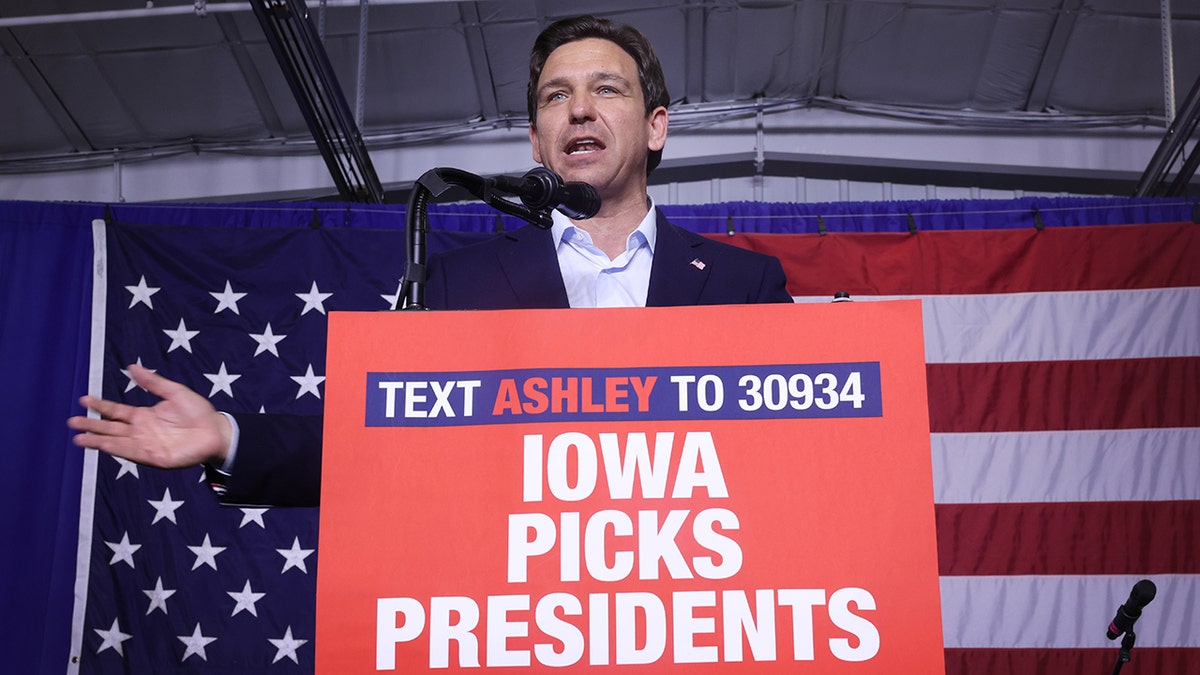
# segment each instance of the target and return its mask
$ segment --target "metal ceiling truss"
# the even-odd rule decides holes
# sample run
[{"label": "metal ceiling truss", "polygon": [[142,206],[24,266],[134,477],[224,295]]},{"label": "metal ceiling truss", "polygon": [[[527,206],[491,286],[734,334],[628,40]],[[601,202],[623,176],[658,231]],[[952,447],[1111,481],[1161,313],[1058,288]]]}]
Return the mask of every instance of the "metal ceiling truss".
[{"label": "metal ceiling truss", "polygon": [[342,199],[349,201],[380,203],[384,202],[384,192],[358,128],[303,0],[251,0],[251,5]]},{"label": "metal ceiling truss", "polygon": [[[1197,123],[1200,119],[1200,77],[1198,77],[1179,112],[1175,115],[1175,98],[1172,35],[1172,18],[1169,0],[1160,0],[1160,23],[1162,42],[1165,117],[1168,122],[1167,131],[1137,185],[1134,195],[1139,197],[1150,196],[1178,197],[1184,195],[1200,161],[1200,141],[1193,143],[1190,153],[1186,152],[1186,146],[1195,134]],[[1183,156],[1183,162],[1173,180],[1167,184],[1170,169]]]},{"label": "metal ceiling truss", "polygon": [[[1185,148],[1194,135],[1200,118],[1200,77],[1192,87],[1181,109],[1172,122],[1137,185],[1134,196],[1160,196],[1177,197],[1183,195],[1200,162],[1200,142],[1193,143],[1190,153]],[[1168,183],[1170,169],[1184,156],[1183,164],[1173,179]]]}]

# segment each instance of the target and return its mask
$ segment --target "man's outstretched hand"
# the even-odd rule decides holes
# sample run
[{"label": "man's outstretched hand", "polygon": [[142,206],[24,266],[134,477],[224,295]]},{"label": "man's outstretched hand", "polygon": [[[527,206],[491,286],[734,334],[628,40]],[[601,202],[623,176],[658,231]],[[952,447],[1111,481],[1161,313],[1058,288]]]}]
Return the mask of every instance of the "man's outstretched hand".
[{"label": "man's outstretched hand", "polygon": [[139,365],[130,365],[128,371],[136,384],[163,400],[151,407],[132,406],[90,396],[81,397],[80,404],[99,414],[101,419],[78,416],[69,418],[67,423],[70,428],[82,432],[73,438],[75,445],[92,448],[145,465],[161,468],[183,468],[205,463],[222,464],[228,452],[232,430],[229,420],[215,409],[207,399],[184,385],[158,375]]}]

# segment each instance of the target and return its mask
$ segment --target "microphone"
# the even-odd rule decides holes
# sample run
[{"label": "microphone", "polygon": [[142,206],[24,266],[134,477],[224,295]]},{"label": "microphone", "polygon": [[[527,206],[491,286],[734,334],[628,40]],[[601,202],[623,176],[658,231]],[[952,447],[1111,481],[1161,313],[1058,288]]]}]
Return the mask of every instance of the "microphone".
[{"label": "microphone", "polygon": [[564,183],[556,173],[543,167],[536,167],[519,178],[504,176],[496,176],[489,181],[494,189],[516,196],[529,208],[541,211],[557,209],[572,219],[586,219],[595,216],[601,208],[601,202],[597,192],[591,185],[581,182],[572,182]]},{"label": "microphone", "polygon": [[1156,586],[1151,580],[1143,579],[1135,584],[1127,601],[1118,608],[1116,615],[1107,630],[1106,637],[1112,641],[1124,633],[1131,632],[1135,623],[1142,613],[1142,609],[1154,599],[1156,594]]}]

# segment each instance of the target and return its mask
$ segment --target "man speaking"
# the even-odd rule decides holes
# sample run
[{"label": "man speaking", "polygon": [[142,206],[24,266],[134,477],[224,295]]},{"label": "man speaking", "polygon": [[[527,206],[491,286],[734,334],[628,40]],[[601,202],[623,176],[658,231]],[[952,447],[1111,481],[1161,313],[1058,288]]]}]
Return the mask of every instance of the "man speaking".
[{"label": "man speaking", "polygon": [[[660,64],[645,36],[631,27],[587,16],[557,21],[539,35],[531,52],[528,90],[529,134],[534,160],[571,182],[585,182],[596,188],[602,207],[593,218],[576,222],[556,210],[550,230],[527,227],[431,259],[425,304],[432,309],[498,309],[612,307],[791,302],[779,260],[700,237],[668,222],[647,194],[647,177],[659,161],[667,138],[669,98]],[[69,418],[75,443],[158,468],[180,468],[205,464],[223,501],[293,506],[315,505],[319,498],[322,418],[273,415],[230,415],[216,411],[203,395],[133,364],[128,369],[136,383],[163,400],[151,407],[136,407],[85,395],[80,402],[102,418]]]}]

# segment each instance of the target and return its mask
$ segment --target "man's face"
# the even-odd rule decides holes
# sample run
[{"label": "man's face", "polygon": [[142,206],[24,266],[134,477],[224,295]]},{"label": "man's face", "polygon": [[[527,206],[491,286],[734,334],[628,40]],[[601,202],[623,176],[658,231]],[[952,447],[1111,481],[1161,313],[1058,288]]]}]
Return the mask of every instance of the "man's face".
[{"label": "man's face", "polygon": [[647,153],[664,147],[667,127],[667,112],[661,106],[647,115],[635,60],[621,48],[608,40],[589,38],[565,44],[554,50],[546,61],[538,83],[536,123],[529,128],[534,160],[562,176],[565,181],[581,181],[594,185],[603,200],[623,197],[645,199]]}]

